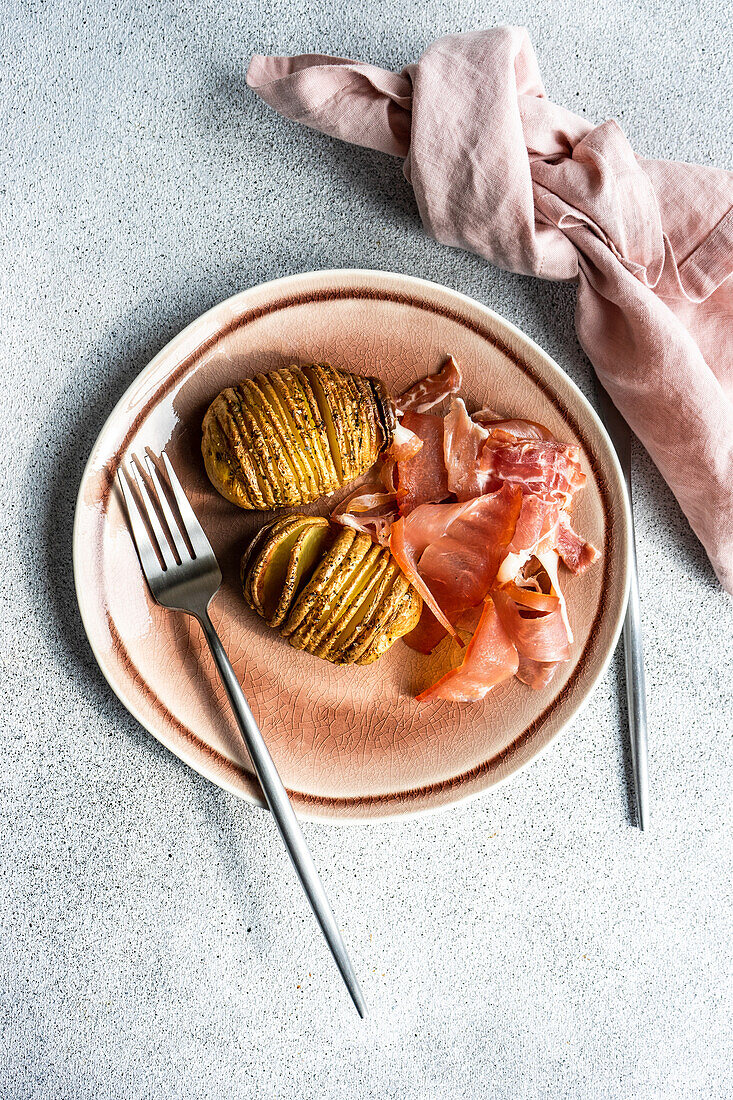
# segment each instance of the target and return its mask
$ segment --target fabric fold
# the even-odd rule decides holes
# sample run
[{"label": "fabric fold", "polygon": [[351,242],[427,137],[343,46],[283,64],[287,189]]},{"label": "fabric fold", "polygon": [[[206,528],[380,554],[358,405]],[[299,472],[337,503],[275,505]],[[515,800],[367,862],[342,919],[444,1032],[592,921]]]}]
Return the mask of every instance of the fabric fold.
[{"label": "fabric fold", "polygon": [[279,113],[330,135],[402,158],[425,229],[440,242],[473,250],[504,269],[543,278],[577,281],[576,326],[580,342],[617,407],[648,450],[702,542],[724,587],[733,594],[733,279],[733,174],[724,170],[638,157],[614,120],[596,126],[546,98],[536,57],[525,28],[503,27],[439,39],[399,74],[345,59],[311,55],[294,58],[252,58],[247,83]]}]

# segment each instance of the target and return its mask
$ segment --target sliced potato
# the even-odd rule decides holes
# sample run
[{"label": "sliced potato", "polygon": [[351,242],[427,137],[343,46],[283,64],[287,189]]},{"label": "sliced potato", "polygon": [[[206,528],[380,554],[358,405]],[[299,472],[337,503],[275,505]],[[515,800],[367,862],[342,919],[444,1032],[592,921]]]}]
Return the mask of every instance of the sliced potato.
[{"label": "sliced potato", "polygon": [[[369,460],[370,449],[368,443],[368,437],[366,417],[362,407],[362,398],[354,376],[346,372],[338,372],[337,381],[345,410],[347,439],[352,470],[361,471],[371,465],[374,460]],[[352,477],[358,476],[352,473]]]},{"label": "sliced potato", "polygon": [[310,502],[339,488],[366,471],[392,439],[395,424],[394,407],[381,382],[322,364],[300,367],[295,366],[259,374],[223,391],[214,399],[203,420],[202,449],[206,471],[214,486],[229,500],[243,508],[275,508]]},{"label": "sliced potato", "polygon": [[243,408],[252,428],[253,440],[258,433],[262,443],[256,450],[265,464],[265,476],[277,505],[281,506],[298,503],[302,500],[302,489],[296,469],[292,463],[287,448],[280,439],[273,424],[273,416],[268,404],[264,400],[258,388],[249,380],[245,380],[237,388],[243,403]]},{"label": "sliced potato", "polygon": [[360,398],[351,373],[335,370],[326,366],[326,370],[329,377],[332,392],[338,395],[339,405],[343,429],[344,467],[344,483],[352,480],[371,465],[374,460],[368,461],[363,436],[363,424],[360,411]]},{"label": "sliced potato", "polygon": [[340,400],[331,391],[331,381],[328,375],[319,364],[304,368],[303,372],[316,399],[320,415],[320,420],[325,428],[328,445],[335,468],[338,484],[343,485],[349,478],[347,472],[350,468],[344,440],[344,414],[340,405]]},{"label": "sliced potato", "polygon": [[362,565],[373,544],[369,536],[357,534],[347,552],[329,577],[327,584],[323,585],[319,593],[318,608],[317,614],[312,612],[305,617],[291,637],[291,644],[298,648],[312,650],[329,626],[335,613],[336,608],[343,594],[346,600],[358,582]]},{"label": "sliced potato", "polygon": [[302,395],[304,400],[308,422],[321,460],[324,477],[324,493],[334,492],[341,484],[338,471],[333,458],[328,431],[321,409],[308,376],[299,368],[293,368],[291,374],[293,385]]},{"label": "sliced potato", "polygon": [[240,575],[244,597],[251,608],[255,609],[250,592],[251,573],[258,554],[262,551],[274,525],[267,525],[262,527],[246,548],[243,554],[240,565]]},{"label": "sliced potato", "polygon": [[358,599],[363,589],[368,585],[382,548],[373,544],[367,537],[369,544],[363,556],[355,565],[338,589],[327,610],[327,614],[322,615],[317,626],[308,637],[308,649],[318,655],[320,647],[327,644],[333,631],[337,629],[342,617]]},{"label": "sliced potato", "polygon": [[[307,521],[308,517],[296,516],[282,517],[262,530],[253,541],[254,550],[250,549],[245,552],[242,561],[243,588],[245,596],[250,606],[266,619],[271,615],[267,610],[265,597],[267,572],[274,566],[276,576],[284,555],[286,568],[290,550],[303,524]],[[284,580],[285,569],[281,569],[280,576],[281,585]]]},{"label": "sliced potato", "polygon": [[277,395],[290,425],[304,462],[310,470],[314,483],[315,498],[328,490],[328,476],[317,432],[314,427],[307,399],[298,381],[288,370],[271,371],[268,376],[274,391]]},{"label": "sliced potato", "polygon": [[356,594],[348,607],[330,632],[329,636],[321,642],[317,650],[317,655],[329,660],[334,660],[348,638],[352,636],[372,605],[372,599],[376,587],[390,566],[390,554],[384,550],[378,557],[359,593]]},{"label": "sliced potato", "polygon": [[380,440],[381,436],[378,424],[376,408],[371,389],[367,380],[357,374],[351,377],[357,394],[362,435],[362,465],[368,469],[378,457],[381,447]]},{"label": "sliced potato", "polygon": [[297,515],[283,517],[261,529],[244,552],[241,564],[241,574],[243,593],[248,604],[272,626],[279,627],[303,584],[309,579],[314,567],[322,556],[327,542],[332,538],[332,527],[325,518]]},{"label": "sliced potato", "polygon": [[295,602],[280,632],[285,636],[290,636],[307,620],[318,619],[329,600],[329,585],[333,576],[337,574],[355,539],[357,533],[346,527],[337,536],[333,544],[323,557],[311,578]]},{"label": "sliced potato", "polygon": [[216,411],[212,405],[207,412],[203,427],[204,435],[208,442],[208,446],[203,453],[205,467],[208,477],[217,487],[220,493],[227,499],[243,508],[253,508],[253,503],[244,473],[238,463],[232,463],[229,442],[216,417]]},{"label": "sliced potato", "polygon": [[233,459],[246,474],[251,494],[261,501],[265,507],[270,507],[273,498],[262,475],[261,466],[256,448],[253,444],[251,427],[236,388],[224,391],[225,407],[225,415],[220,422],[224,428],[228,428],[233,450]]},{"label": "sliced potato", "polygon": [[403,575],[392,558],[389,569],[385,572],[372,597],[371,606],[342,646],[335,659],[339,663],[355,663],[358,659],[369,647],[385,620],[385,610],[391,598],[392,590],[398,578]]},{"label": "sliced potato", "polygon": [[253,571],[250,590],[253,603],[268,623],[272,625],[272,620],[287,589],[286,580],[293,550],[302,532],[302,525],[296,522],[278,537],[270,542],[267,554],[262,557]]},{"label": "sliced potato", "polygon": [[268,621],[272,627],[280,627],[284,621],[303,584],[306,583],[331,536],[330,526],[327,520],[320,517],[312,517],[309,523],[301,528],[291,552],[286,573],[275,609]]},{"label": "sliced potato", "polygon": [[[248,455],[255,472],[257,483],[261,496],[266,503],[267,508],[275,508],[280,506],[282,494],[281,482],[273,478],[269,448],[266,440],[252,412],[239,387],[233,390],[232,410],[240,427],[241,446],[246,446]],[[237,450],[237,457],[241,453]]]},{"label": "sliced potato", "polygon": [[245,599],[271,626],[278,628],[292,645],[338,664],[369,664],[417,624],[423,600],[411,586],[386,547],[375,545],[369,537],[350,528],[338,528],[322,518],[296,514],[282,517],[262,529],[242,557],[242,582]]},{"label": "sliced potato", "polygon": [[343,481],[353,480],[360,472],[369,467],[375,459],[368,460],[368,451],[365,444],[360,396],[353,377],[350,373],[332,369],[328,370],[332,388],[339,396],[344,429],[344,445],[346,456],[345,468],[348,472]]},{"label": "sliced potato", "polygon": [[393,439],[396,426],[396,420],[395,407],[382,382],[378,379],[371,377],[367,379],[369,384],[380,425],[381,439],[379,450],[389,447]]},{"label": "sliced potato", "polygon": [[296,481],[291,494],[293,503],[300,503],[305,490],[308,499],[317,499],[321,494],[320,485],[303,443],[302,438],[289,418],[268,374],[261,374],[252,379],[251,385],[259,390],[272,419],[272,425],[293,469]]},{"label": "sliced potato", "polygon": [[231,391],[225,390],[216,399],[209,408],[204,419],[202,449],[207,473],[212,482],[226,499],[244,508],[262,508],[266,506],[249,452],[249,439],[231,405]]},{"label": "sliced potato", "polygon": [[393,645],[395,641],[415,628],[419,620],[422,609],[422,600],[418,593],[408,583],[407,590],[399,600],[391,616],[384,622],[369,646],[355,662],[360,665],[366,665],[376,660]]}]

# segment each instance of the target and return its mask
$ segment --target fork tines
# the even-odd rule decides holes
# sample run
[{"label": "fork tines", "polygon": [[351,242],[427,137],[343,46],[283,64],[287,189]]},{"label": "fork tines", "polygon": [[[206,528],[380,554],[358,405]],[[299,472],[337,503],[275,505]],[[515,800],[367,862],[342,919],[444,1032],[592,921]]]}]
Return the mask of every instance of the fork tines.
[{"label": "fork tines", "polygon": [[[212,553],[211,548],[166,454],[162,452],[161,458],[180,519],[176,518],[157,467],[148,453],[144,455],[146,479],[139,460],[133,455],[129,461],[129,473],[119,467],[117,476],[127,510],[134,538],[145,574],[150,580],[150,573],[164,572],[187,561]],[[182,532],[186,534],[190,547]]]}]

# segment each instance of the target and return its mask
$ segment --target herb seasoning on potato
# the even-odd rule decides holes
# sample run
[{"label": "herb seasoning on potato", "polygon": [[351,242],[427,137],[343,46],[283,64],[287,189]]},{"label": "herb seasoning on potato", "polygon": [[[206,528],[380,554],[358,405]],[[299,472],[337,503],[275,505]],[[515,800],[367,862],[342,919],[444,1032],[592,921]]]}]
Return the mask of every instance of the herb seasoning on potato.
[{"label": "herb seasoning on potato", "polygon": [[394,406],[380,380],[350,374],[324,363],[269,371],[220,392],[207,411],[203,423],[202,451],[208,476],[217,490],[228,500],[242,508],[262,510],[309,503],[344,486],[365,472],[391,443],[395,428]]},{"label": "herb seasoning on potato", "polygon": [[289,515],[261,529],[242,558],[242,581],[245,600],[271,626],[278,629],[295,646],[337,664],[370,664],[418,624],[423,601],[401,571],[387,548],[375,545],[370,537],[348,528],[337,530],[322,517]]}]

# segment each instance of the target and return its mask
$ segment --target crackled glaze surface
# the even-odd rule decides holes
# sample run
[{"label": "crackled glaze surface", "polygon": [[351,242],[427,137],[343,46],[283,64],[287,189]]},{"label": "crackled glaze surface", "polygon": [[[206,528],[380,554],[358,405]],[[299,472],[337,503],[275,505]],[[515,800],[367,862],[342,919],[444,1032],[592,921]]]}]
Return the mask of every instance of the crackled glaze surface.
[{"label": "crackled glaze surface", "polygon": [[[126,526],[113,478],[118,464],[134,453],[166,449],[222,564],[224,583],[211,612],[284,780],[302,817],[357,820],[419,811],[457,801],[501,781],[542,749],[580,707],[604,668],[618,634],[625,598],[627,537],[626,504],[614,456],[589,406],[557,366],[517,330],[477,303],[436,285],[380,272],[342,271],[296,276],[244,292],[204,315],[167,346],[138,378],[107,422],[93,451],[80,492],[74,539],[75,576],[84,623],[99,663],[118,696],[155,736],[202,774],[246,798],[258,800],[258,791],[197,625],[186,616],[161,610],[149,597]],[[500,686],[480,705],[416,704],[414,697],[450,660],[446,647],[427,659],[398,644],[373,666],[341,669],[292,649],[245,607],[237,581],[240,549],[271,513],[244,513],[220,498],[206,478],[200,454],[200,424],[208,403],[224,387],[264,369],[316,360],[379,377],[396,393],[420,375],[436,369],[448,352],[461,362],[468,400],[547,424],[560,439],[580,444],[588,482],[575,511],[577,529],[603,549],[603,561],[582,578],[568,578],[566,593],[575,635],[574,657],[551,687],[537,694],[516,681]],[[336,496],[311,507],[326,514]]]}]

